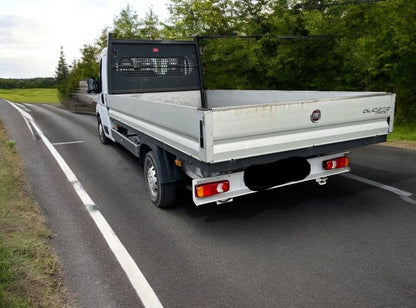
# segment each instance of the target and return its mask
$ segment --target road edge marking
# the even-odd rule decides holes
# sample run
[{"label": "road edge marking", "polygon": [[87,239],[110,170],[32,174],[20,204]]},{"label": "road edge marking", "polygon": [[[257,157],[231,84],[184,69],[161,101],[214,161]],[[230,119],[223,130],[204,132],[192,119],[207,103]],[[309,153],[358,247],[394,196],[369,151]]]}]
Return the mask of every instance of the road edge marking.
[{"label": "road edge marking", "polygon": [[69,166],[38,126],[30,115],[19,107],[8,101],[10,105],[14,107],[19,112],[23,118],[27,118],[30,123],[51,153],[70,183],[72,184],[75,191],[82,202],[110,248],[123,269],[141,301],[145,307],[163,307],[160,301],[141,271],[127,250],[121,242],[103,215],[102,215],[97,206],[86,191]]},{"label": "road edge marking", "polygon": [[397,195],[404,201],[411,204],[416,204],[416,200],[415,200],[411,198],[415,195],[413,193],[407,192],[391,186],[378,182],[368,179],[352,174],[348,173],[350,174],[342,174],[342,176],[361,182],[390,192]]}]

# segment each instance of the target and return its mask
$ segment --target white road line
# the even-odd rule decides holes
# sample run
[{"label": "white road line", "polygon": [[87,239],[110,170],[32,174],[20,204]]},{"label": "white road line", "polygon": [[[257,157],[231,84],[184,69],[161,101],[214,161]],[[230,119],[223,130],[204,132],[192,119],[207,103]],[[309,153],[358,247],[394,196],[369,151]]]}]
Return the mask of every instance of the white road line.
[{"label": "white road line", "polygon": [[65,145],[76,144],[84,143],[86,141],[73,141],[71,142],[64,142],[52,143],[53,146],[61,145]]},{"label": "white road line", "polygon": [[342,176],[361,182],[372,186],[377,187],[382,189],[393,193],[399,196],[402,200],[411,204],[416,204],[416,200],[412,199],[412,198],[414,194],[409,192],[404,191],[394,187],[390,186],[371,180],[355,175],[346,173],[348,174],[342,174]]},{"label": "white road line", "polygon": [[20,103],[14,103],[17,105],[27,112],[31,112],[31,110],[29,109],[24,105]]},{"label": "white road line", "polygon": [[33,127],[36,131],[59,165],[81,200],[92,218],[123,269],[136,292],[145,307],[163,307],[157,296],[133,259],[121,242],[96,205],[65,161],[46,137],[34,121],[32,117],[19,107],[14,104],[9,102],[14,108],[18,110],[21,115],[29,120]]},{"label": "white road line", "polygon": [[32,121],[33,121],[33,119],[30,114],[25,111],[17,106],[17,104],[7,100],[4,101],[6,101],[13,107],[17,110],[19,111],[19,113],[29,120]]},{"label": "white road line", "polygon": [[30,124],[28,119],[25,117],[23,117],[24,120],[34,140],[36,140],[36,136]]}]

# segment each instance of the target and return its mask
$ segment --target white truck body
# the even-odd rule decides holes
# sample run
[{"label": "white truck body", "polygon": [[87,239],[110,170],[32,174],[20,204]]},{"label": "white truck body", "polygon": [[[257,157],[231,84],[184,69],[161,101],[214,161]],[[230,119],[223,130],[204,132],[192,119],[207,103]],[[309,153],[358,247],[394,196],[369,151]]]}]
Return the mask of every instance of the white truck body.
[{"label": "white truck body", "polygon": [[[159,56],[159,50],[174,42],[146,42],[110,40],[108,49],[103,50],[101,68],[101,90],[97,106],[97,114],[105,137],[123,145],[139,158],[144,158],[143,148],[150,150],[160,149],[172,155],[175,166],[192,179],[193,197],[195,204],[226,201],[240,195],[314,179],[323,184],[328,176],[350,171],[348,165],[328,170],[323,167],[323,162],[340,157],[346,157],[349,148],[384,141],[393,128],[395,97],[392,93],[374,92],[244,90],[204,90],[202,86],[198,89],[166,89],[114,91],[109,84],[113,82],[111,74],[122,74],[134,87],[133,72],[141,68],[144,60],[140,54],[134,54],[129,66],[125,64],[126,60],[115,46],[127,47],[126,55],[135,51],[129,44],[143,44],[155,52],[146,63],[146,79],[155,81],[168,75],[169,60],[175,62],[174,68],[178,69],[178,61],[163,55]],[[261,165],[270,167],[279,177],[279,160],[283,165],[295,158],[302,164],[308,165],[307,175],[302,171],[297,175],[274,181],[272,175],[264,175],[270,179],[258,189],[247,183],[258,182],[252,178],[248,180],[247,170]],[[205,183],[218,183],[219,192],[208,196],[198,197],[197,187]],[[152,180],[165,183],[170,183],[181,178],[165,176]],[[196,67],[189,68],[189,64],[181,64],[186,68],[181,70],[185,76]],[[187,58],[182,63],[198,62],[198,49],[194,60]],[[166,162],[155,169],[166,168]],[[223,181],[228,181],[223,193]],[[115,65],[110,58],[118,59]],[[158,69],[155,64],[164,62]]]}]

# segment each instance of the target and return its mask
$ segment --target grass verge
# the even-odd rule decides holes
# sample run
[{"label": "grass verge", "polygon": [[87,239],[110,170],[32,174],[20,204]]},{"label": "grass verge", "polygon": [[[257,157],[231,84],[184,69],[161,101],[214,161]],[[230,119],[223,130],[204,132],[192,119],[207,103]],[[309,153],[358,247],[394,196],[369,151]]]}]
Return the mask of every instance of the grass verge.
[{"label": "grass verge", "polygon": [[400,124],[395,124],[394,126],[393,133],[391,133],[388,137],[388,141],[412,141],[416,142],[416,124],[412,124],[402,123]]},{"label": "grass verge", "polygon": [[63,307],[68,305],[65,292],[60,282],[57,259],[49,247],[50,234],[30,193],[23,170],[23,166],[15,150],[15,142],[8,139],[4,126],[0,120],[0,307]]},{"label": "grass verge", "polygon": [[59,100],[57,94],[57,89],[41,88],[35,89],[0,89],[0,97],[14,102],[23,103],[44,103],[59,104]]}]

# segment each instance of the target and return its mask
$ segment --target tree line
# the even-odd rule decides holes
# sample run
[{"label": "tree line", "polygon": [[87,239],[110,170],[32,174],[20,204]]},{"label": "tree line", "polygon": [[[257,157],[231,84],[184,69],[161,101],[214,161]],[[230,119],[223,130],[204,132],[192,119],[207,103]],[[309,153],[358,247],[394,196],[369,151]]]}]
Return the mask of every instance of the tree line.
[{"label": "tree line", "polygon": [[56,84],[56,79],[52,77],[47,77],[45,78],[36,78],[20,79],[4,78],[0,78],[0,89],[13,89],[18,88],[18,89],[41,88],[56,88],[57,82]]},{"label": "tree line", "polygon": [[[207,0],[171,0],[169,6],[170,17],[167,23],[162,23],[150,8],[144,19],[139,19],[137,14],[129,5],[114,18],[112,31],[115,38],[165,39],[190,39],[199,35],[203,64],[205,88],[241,89],[384,91],[397,93],[397,119],[401,121],[416,121],[416,1],[411,0]],[[76,61],[61,85],[60,94],[65,97],[80,79],[98,75],[97,57],[100,51],[106,44],[106,28],[92,45],[83,45],[81,59]],[[57,73],[58,81],[60,72],[58,67]]]}]

